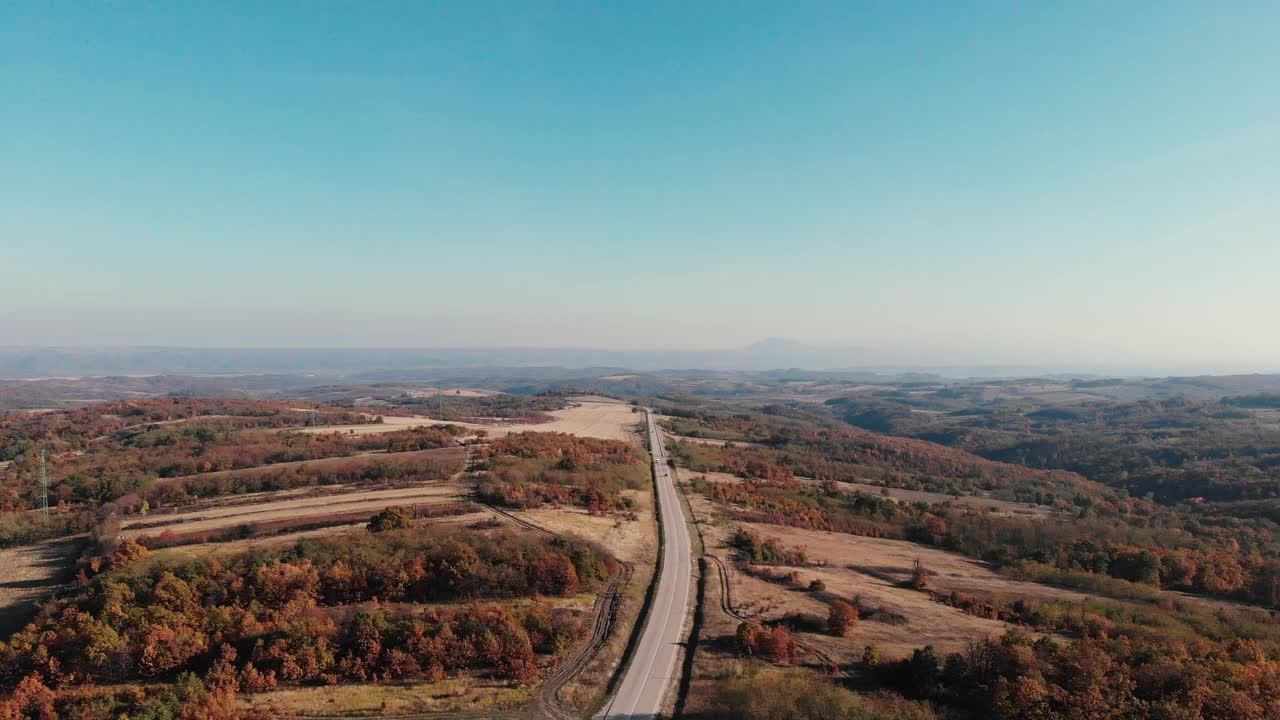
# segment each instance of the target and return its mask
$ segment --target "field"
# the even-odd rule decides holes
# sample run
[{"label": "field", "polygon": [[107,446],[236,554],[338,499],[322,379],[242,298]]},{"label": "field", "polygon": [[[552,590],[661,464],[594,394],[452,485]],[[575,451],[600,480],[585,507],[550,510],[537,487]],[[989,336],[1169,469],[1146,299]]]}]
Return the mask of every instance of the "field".
[{"label": "field", "polygon": [[270,716],[284,716],[352,718],[480,711],[512,708],[529,702],[534,694],[532,688],[485,681],[480,678],[463,676],[435,682],[413,682],[370,685],[344,685],[291,688],[246,696],[243,703],[248,707],[267,712]]},{"label": "field", "polygon": [[[1011,589],[1023,586],[1051,596],[1078,597],[1075,593],[1002,578],[978,563],[958,556],[906,542],[858,537],[850,535],[746,523],[734,524],[756,530],[764,537],[779,539],[785,547],[804,546],[809,556],[808,565],[798,568],[801,583],[796,586],[753,577],[737,569],[728,541],[732,531],[710,500],[690,494],[690,504],[699,522],[707,553],[718,558],[729,578],[733,606],[740,614],[773,622],[795,612],[812,621],[817,632],[798,632],[799,641],[823,652],[828,657],[844,664],[859,658],[865,644],[876,644],[885,658],[901,657],[924,644],[933,644],[941,651],[959,651],[971,641],[1001,634],[1011,627],[1007,623],[975,617],[931,600],[926,594],[900,586],[909,578],[916,557],[938,575],[938,589],[982,587],[998,584]],[[834,638],[823,632],[828,602],[837,596],[856,603],[867,617],[846,638]],[[731,638],[740,620],[721,613],[707,628],[707,633]],[[826,593],[811,593],[805,588],[812,579],[826,583]]]},{"label": "field", "polygon": [[639,418],[632,410],[632,406],[623,402],[599,396],[573,397],[571,407],[548,412],[555,419],[544,423],[521,423],[507,424],[496,420],[492,423],[445,422],[424,416],[402,416],[384,415],[382,424],[342,425],[306,428],[302,432],[320,433],[338,432],[356,435],[383,433],[426,425],[451,424],[484,431],[490,436],[499,436],[520,431],[561,432],[582,436],[625,441],[634,439]]},{"label": "field", "polygon": [[75,538],[46,541],[32,545],[9,548],[0,550],[0,633],[6,636],[22,622],[33,604],[40,598],[56,589],[67,580],[68,571],[74,560],[80,540]]},{"label": "field", "polygon": [[361,522],[389,505],[404,505],[423,510],[428,506],[436,506],[463,501],[468,493],[465,486],[452,483],[432,483],[400,488],[374,489],[345,486],[329,487],[309,492],[289,491],[267,494],[254,502],[217,506],[180,513],[133,517],[124,522],[121,534],[123,538],[160,538],[165,532],[193,538],[232,528],[288,522],[297,526],[325,522],[340,524]]},{"label": "field", "polygon": [[656,555],[658,538],[653,516],[653,502],[651,494],[637,491],[623,491],[623,495],[631,501],[631,505],[639,520],[633,521],[611,516],[594,515],[582,509],[564,507],[560,508],[541,508],[510,512],[513,516],[532,522],[555,533],[578,537],[598,543],[620,560],[631,562],[643,562],[651,560]]}]

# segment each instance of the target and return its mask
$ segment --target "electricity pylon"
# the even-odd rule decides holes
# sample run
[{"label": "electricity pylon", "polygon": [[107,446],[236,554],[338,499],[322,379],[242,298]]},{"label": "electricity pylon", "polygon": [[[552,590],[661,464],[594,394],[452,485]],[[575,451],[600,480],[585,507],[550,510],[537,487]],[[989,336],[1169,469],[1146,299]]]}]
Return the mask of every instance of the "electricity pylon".
[{"label": "electricity pylon", "polygon": [[46,465],[46,453],[44,449],[41,449],[38,471],[39,493],[39,508],[43,515],[48,515],[48,483]]}]

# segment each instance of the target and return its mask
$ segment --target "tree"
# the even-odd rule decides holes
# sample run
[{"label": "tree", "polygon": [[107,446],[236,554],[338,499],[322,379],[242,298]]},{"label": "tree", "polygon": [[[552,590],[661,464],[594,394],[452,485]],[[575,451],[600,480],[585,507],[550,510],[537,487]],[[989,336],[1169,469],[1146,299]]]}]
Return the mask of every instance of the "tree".
[{"label": "tree", "polygon": [[147,557],[149,554],[149,550],[135,540],[131,539],[127,539],[116,549],[112,556],[109,566],[111,570],[118,569],[134,561]]},{"label": "tree", "polygon": [[0,702],[0,717],[7,719],[57,720],[58,715],[54,707],[54,693],[42,681],[39,675],[32,674],[25,677],[17,686],[7,700]]},{"label": "tree", "polygon": [[799,647],[789,630],[782,625],[778,625],[761,635],[759,639],[759,651],[762,656],[776,663],[793,665],[799,661]]},{"label": "tree", "polygon": [[930,698],[937,692],[941,666],[940,658],[932,644],[921,648],[916,648],[907,664],[909,688],[910,694],[916,697],[923,698]]},{"label": "tree", "polygon": [[403,506],[389,506],[371,518],[368,525],[368,530],[375,533],[412,527],[413,522],[413,511]]},{"label": "tree", "polygon": [[878,646],[873,643],[865,646],[862,654],[861,661],[862,665],[868,669],[873,669],[879,666],[880,656]]},{"label": "tree", "polygon": [[735,641],[740,651],[747,655],[755,655],[758,649],[760,637],[765,631],[761,624],[757,621],[751,620],[741,622],[738,627],[735,636]]},{"label": "tree", "polygon": [[849,603],[840,599],[835,599],[830,603],[827,622],[827,626],[830,633],[838,637],[845,637],[858,621],[859,617],[858,611]]},{"label": "tree", "polygon": [[919,558],[916,558],[914,562],[911,577],[909,583],[911,587],[919,590],[923,590],[927,588],[929,580],[930,571],[924,567]]},{"label": "tree", "polygon": [[815,579],[810,582],[808,587],[809,591],[817,593],[826,591],[827,587],[824,581],[820,579]]}]

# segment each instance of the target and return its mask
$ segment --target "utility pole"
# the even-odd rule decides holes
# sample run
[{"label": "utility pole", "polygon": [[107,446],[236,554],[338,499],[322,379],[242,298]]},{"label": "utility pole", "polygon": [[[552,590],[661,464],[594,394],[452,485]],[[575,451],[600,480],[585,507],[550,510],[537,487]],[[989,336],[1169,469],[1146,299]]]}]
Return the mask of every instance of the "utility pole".
[{"label": "utility pole", "polygon": [[48,516],[48,485],[46,463],[46,451],[41,449],[38,471],[39,491],[39,508],[44,516]]}]

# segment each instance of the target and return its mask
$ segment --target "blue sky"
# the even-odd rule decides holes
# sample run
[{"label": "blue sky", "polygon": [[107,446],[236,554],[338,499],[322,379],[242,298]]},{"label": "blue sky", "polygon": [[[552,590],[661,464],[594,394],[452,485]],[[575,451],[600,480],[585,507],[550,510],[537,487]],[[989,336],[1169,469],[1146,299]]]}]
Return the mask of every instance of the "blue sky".
[{"label": "blue sky", "polygon": [[5,3],[0,15],[0,344],[145,344],[309,346],[552,345],[683,348],[729,347],[769,336],[874,348],[886,358],[925,362],[1199,362],[1280,371],[1280,42],[1280,6],[1270,3],[1129,2],[1017,3],[298,3]]}]

